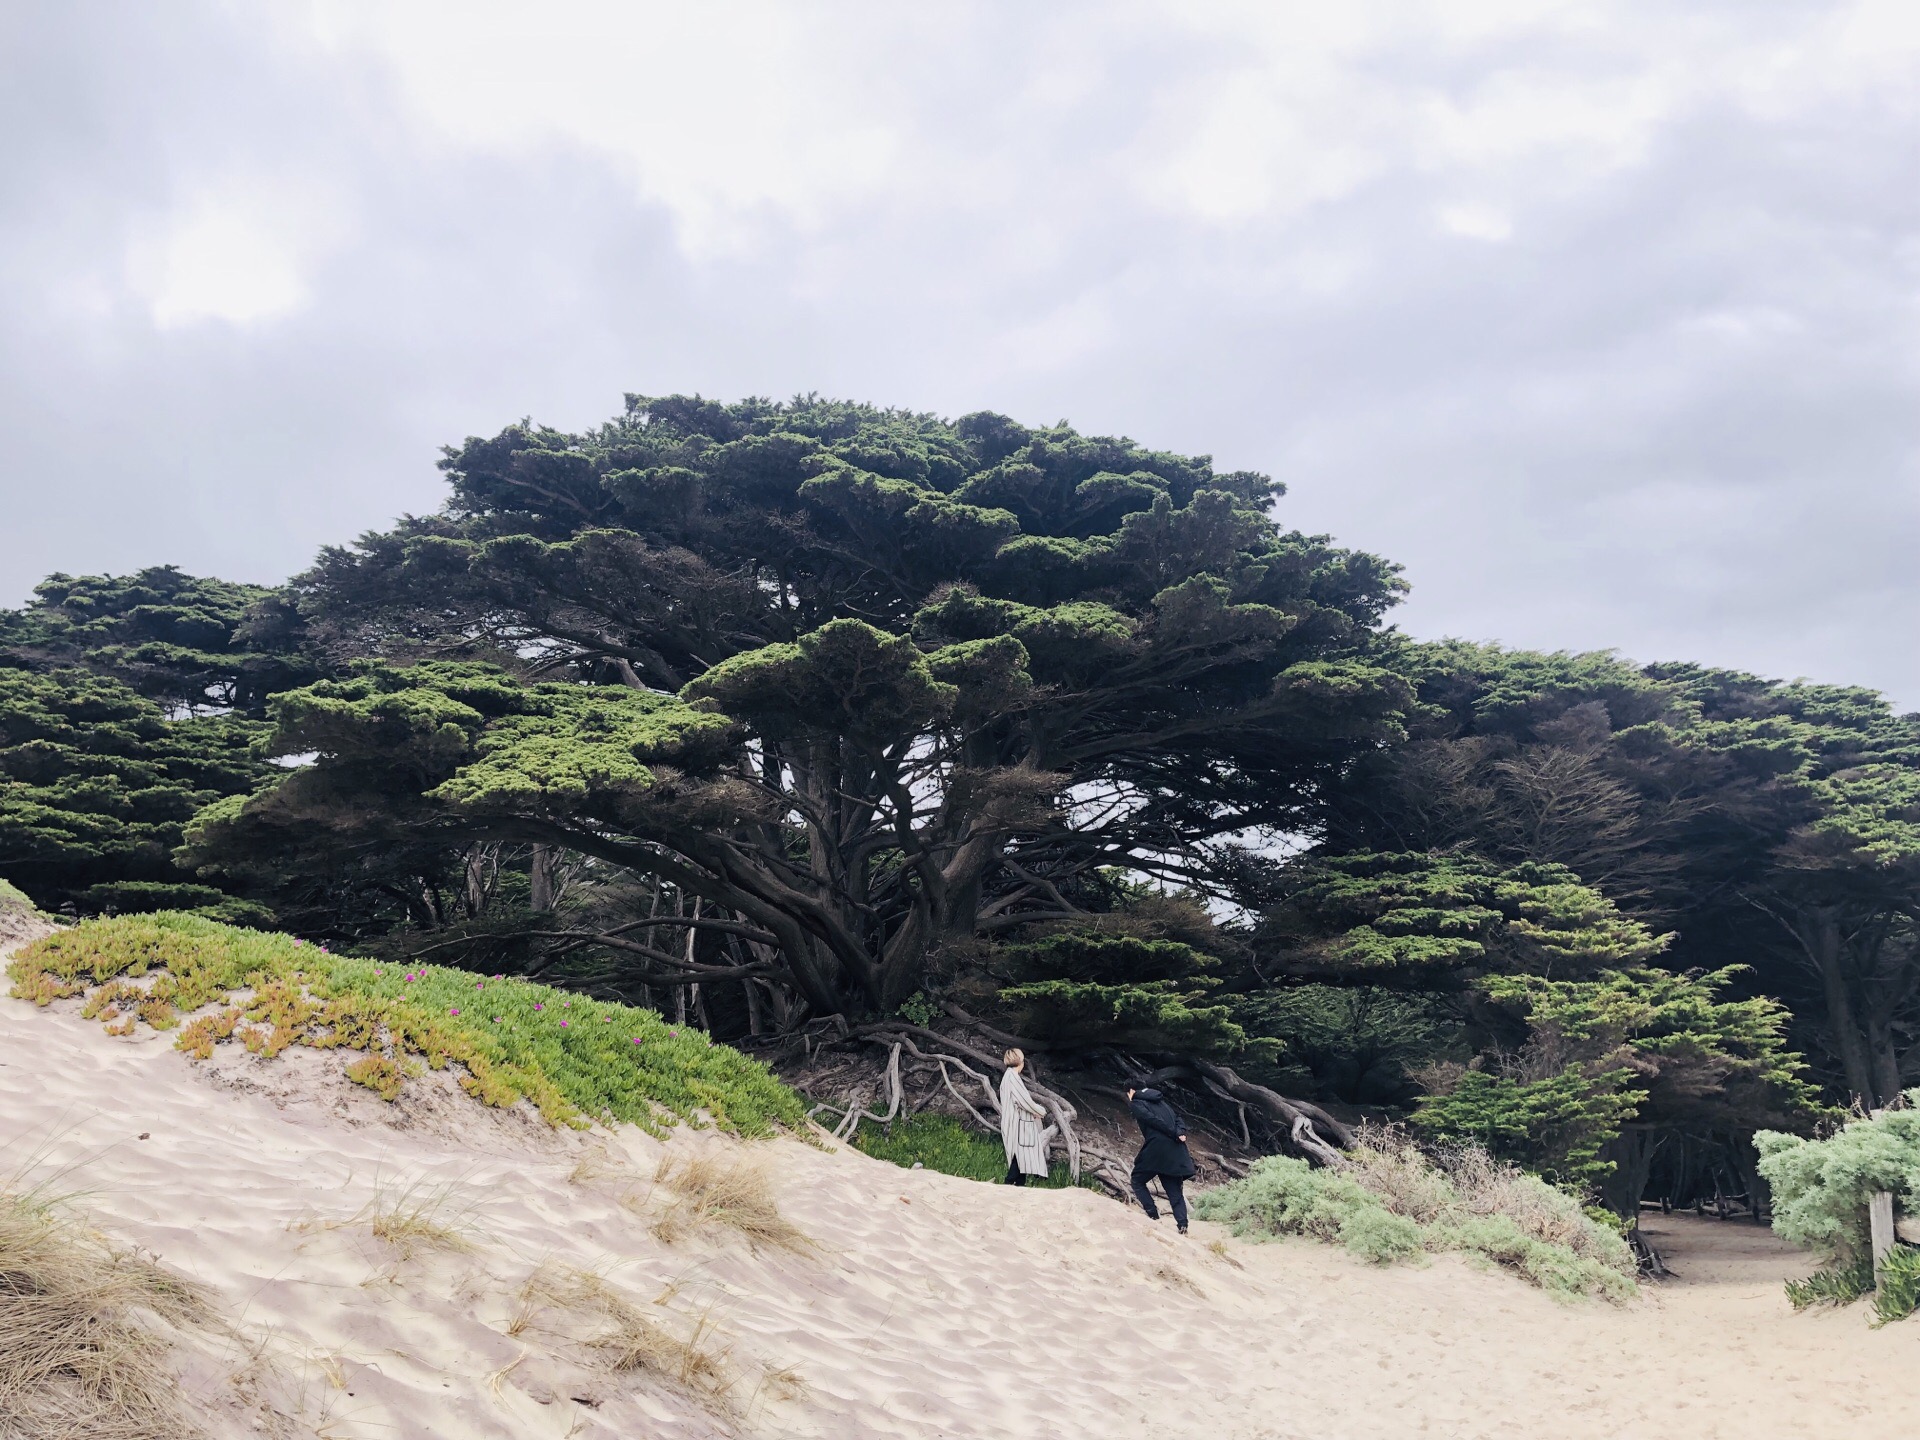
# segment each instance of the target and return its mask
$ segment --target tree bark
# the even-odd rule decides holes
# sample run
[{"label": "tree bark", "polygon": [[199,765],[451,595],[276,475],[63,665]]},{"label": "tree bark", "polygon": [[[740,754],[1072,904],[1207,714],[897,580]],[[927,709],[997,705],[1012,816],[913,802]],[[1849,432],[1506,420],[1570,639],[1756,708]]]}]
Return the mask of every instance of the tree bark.
[{"label": "tree bark", "polygon": [[1828,908],[1808,913],[1794,929],[1821,982],[1829,1026],[1850,1095],[1870,1109],[1882,1104],[1864,1028],[1859,1019],[1849,956],[1837,916]]},{"label": "tree bark", "polygon": [[1645,1191],[1653,1160],[1665,1139],[1648,1127],[1628,1125],[1601,1150],[1601,1158],[1614,1161],[1614,1168],[1600,1186],[1600,1198],[1610,1211],[1637,1227],[1640,1201]]},{"label": "tree bark", "polygon": [[530,908],[537,912],[545,912],[554,909],[555,893],[553,869],[557,857],[551,847],[537,844],[531,848],[530,869]]}]

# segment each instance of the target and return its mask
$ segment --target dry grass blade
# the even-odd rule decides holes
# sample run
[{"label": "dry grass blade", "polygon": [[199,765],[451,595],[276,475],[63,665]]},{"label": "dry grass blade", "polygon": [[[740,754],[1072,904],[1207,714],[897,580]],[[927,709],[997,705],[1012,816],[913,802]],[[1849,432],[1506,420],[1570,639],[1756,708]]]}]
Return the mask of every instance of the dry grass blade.
[{"label": "dry grass blade", "polygon": [[584,1151],[569,1173],[567,1182],[574,1185],[589,1185],[604,1179],[612,1179],[625,1183],[637,1182],[643,1177],[607,1147],[601,1146]]},{"label": "dry grass blade", "polygon": [[120,1252],[37,1194],[0,1193],[0,1437],[45,1440],[84,1436],[91,1440],[174,1440],[196,1432],[177,1408],[178,1381],[166,1364],[165,1326],[210,1325],[213,1314],[196,1288],[152,1263]]},{"label": "dry grass blade", "polygon": [[710,1152],[686,1157],[663,1159],[655,1180],[675,1196],[653,1229],[668,1244],[704,1227],[717,1226],[734,1229],[755,1245],[796,1251],[808,1248],[813,1242],[779,1212],[771,1180],[763,1165]]},{"label": "dry grass blade", "polygon": [[640,1372],[671,1381],[715,1404],[723,1400],[732,1384],[726,1350],[718,1344],[718,1333],[708,1312],[697,1317],[690,1332],[682,1335],[638,1305],[601,1276],[566,1266],[548,1265],[535,1272],[520,1292],[524,1313],[530,1318],[550,1308],[591,1322],[592,1330],[576,1338],[607,1370],[618,1373]]},{"label": "dry grass blade", "polygon": [[390,1244],[402,1259],[411,1259],[421,1248],[460,1252],[473,1250],[464,1211],[452,1210],[453,1187],[448,1184],[429,1186],[414,1183],[394,1193],[377,1187],[373,1196],[349,1224],[364,1223],[374,1236]]}]

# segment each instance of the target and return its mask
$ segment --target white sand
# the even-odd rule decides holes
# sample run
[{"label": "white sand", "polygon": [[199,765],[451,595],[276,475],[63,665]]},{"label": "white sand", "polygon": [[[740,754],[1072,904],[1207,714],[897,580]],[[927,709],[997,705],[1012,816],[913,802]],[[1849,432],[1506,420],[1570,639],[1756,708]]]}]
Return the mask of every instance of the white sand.
[{"label": "white sand", "polygon": [[[1920,1320],[1872,1332],[1863,1310],[1793,1316],[1779,1282],[1810,1264],[1750,1224],[1674,1219],[1659,1223],[1681,1277],[1631,1308],[1559,1304],[1512,1278],[1447,1257],[1423,1268],[1375,1269],[1308,1241],[1207,1249],[1222,1232],[1199,1224],[1190,1240],[1087,1192],[1028,1192],[977,1184],[785,1141],[753,1147],[682,1133],[672,1144],[749,1148],[772,1164],[784,1212],[818,1242],[817,1254],[756,1254],[724,1233],[665,1246],[650,1233],[648,1184],[614,1176],[574,1184],[575,1162],[599,1146],[649,1180],[662,1147],[638,1132],[580,1137],[486,1110],[429,1085],[395,1108],[336,1079],[341,1057],[295,1051],[271,1063],[236,1054],[196,1067],[159,1035],[112,1039],[96,1024],[0,997],[0,1176],[31,1162],[108,1233],[208,1285],[248,1339],[183,1358],[190,1395],[218,1433],[359,1437],[913,1436],[1361,1440],[1365,1437],[1888,1437],[1920,1434]],[[597,1271],[682,1332],[705,1315],[736,1379],[719,1413],[665,1380],[597,1373],[565,1339],[569,1317],[549,1312],[515,1335],[516,1288],[544,1262]],[[382,1196],[441,1184],[474,1249],[403,1256],[367,1232],[364,1212]]]}]

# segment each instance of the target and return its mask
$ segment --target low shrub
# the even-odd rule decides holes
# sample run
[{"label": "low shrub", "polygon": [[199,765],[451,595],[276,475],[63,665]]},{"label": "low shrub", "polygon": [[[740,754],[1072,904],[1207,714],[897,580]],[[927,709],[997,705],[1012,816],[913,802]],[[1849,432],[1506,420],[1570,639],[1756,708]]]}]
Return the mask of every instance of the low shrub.
[{"label": "low shrub", "polygon": [[1624,1299],[1636,1292],[1633,1255],[1619,1235],[1589,1218],[1575,1199],[1471,1146],[1430,1155],[1391,1132],[1366,1132],[1341,1169],[1317,1169],[1290,1157],[1269,1157],[1256,1163],[1247,1178],[1200,1195],[1195,1208],[1202,1218],[1228,1223],[1237,1235],[1260,1238],[1294,1233],[1344,1245],[1354,1255],[1379,1263],[1406,1261],[1426,1252],[1464,1251],[1510,1269],[1552,1293]]},{"label": "low shrub", "polygon": [[[1003,1180],[1009,1167],[1001,1140],[973,1129],[947,1115],[923,1113],[884,1125],[862,1124],[851,1144],[863,1153],[910,1169],[917,1163],[927,1169],[981,1181],[996,1182]],[[1048,1188],[1068,1188],[1074,1183],[1065,1165],[1055,1165],[1047,1177],[1029,1177],[1027,1185]],[[1083,1184],[1092,1185],[1092,1180],[1083,1177]]]},{"label": "low shrub", "polygon": [[1822,1269],[1802,1279],[1785,1281],[1786,1296],[1793,1308],[1798,1310],[1821,1304],[1848,1305],[1873,1290],[1873,1279],[1870,1261],[1862,1261]]},{"label": "low shrub", "polygon": [[805,1105],[764,1066],[690,1028],[671,1026],[652,1011],[580,997],[543,985],[440,967],[404,965],[336,955],[292,937],[234,927],[180,911],[87,921],[26,946],[7,967],[14,996],[44,1005],[65,997],[84,997],[83,1013],[125,1034],[139,1021],[157,1029],[180,1028],[176,1047],[204,1060],[220,1045],[237,1039],[252,1052],[273,1057],[290,1045],[359,1051],[388,1065],[356,1063],[356,1081],[397,1096],[413,1059],[435,1069],[459,1066],[461,1088],[486,1104],[503,1107],[527,1098],[554,1125],[623,1120],[657,1133],[670,1121],[705,1122],[749,1137],[803,1124]]},{"label": "low shrub", "polygon": [[1757,1168],[1772,1190],[1773,1229],[1785,1239],[1829,1256],[1841,1269],[1869,1254],[1868,1203],[1873,1192],[1888,1191],[1909,1211],[1920,1209],[1920,1108],[1920,1089],[1906,1093],[1907,1107],[1852,1121],[1824,1140],[1811,1140],[1782,1132],[1760,1131],[1753,1140],[1760,1156]]},{"label": "low shrub", "polygon": [[1897,1244],[1883,1260],[1874,1293],[1874,1307],[1878,1323],[1884,1324],[1906,1318],[1920,1307],[1920,1248]]}]

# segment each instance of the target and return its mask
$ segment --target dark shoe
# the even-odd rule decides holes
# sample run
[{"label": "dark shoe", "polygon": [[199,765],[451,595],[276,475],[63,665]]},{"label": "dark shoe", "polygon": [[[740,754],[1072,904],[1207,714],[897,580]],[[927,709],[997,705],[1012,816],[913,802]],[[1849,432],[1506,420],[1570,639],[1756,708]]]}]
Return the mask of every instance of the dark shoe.
[{"label": "dark shoe", "polygon": [[1178,1227],[1178,1233],[1183,1236],[1189,1234],[1188,1225],[1183,1224]]}]

